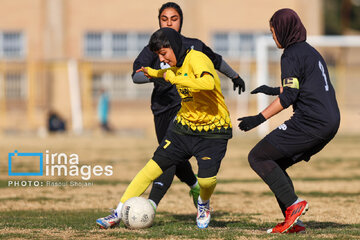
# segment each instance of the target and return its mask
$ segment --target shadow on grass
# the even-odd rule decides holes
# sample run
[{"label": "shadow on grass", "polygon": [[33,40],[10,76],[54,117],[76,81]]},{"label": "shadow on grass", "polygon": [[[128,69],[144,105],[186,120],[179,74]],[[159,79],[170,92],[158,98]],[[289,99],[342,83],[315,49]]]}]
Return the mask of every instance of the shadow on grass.
[{"label": "shadow on grass", "polygon": [[342,228],[340,229],[353,227],[356,225],[352,224],[344,224],[332,222],[324,222],[308,221],[310,222],[305,222],[306,226],[311,229],[325,229],[329,228],[332,229],[336,228],[337,229]]},{"label": "shadow on grass", "polygon": [[[275,226],[278,222],[260,222],[254,217],[259,215],[258,213],[250,214],[232,213],[221,211],[217,212],[213,212],[211,216],[211,221],[210,226],[213,228],[225,228],[249,230],[256,230],[265,231],[270,228]],[[184,225],[196,225],[196,213],[192,214],[176,214],[168,212],[158,212],[157,215],[155,226],[164,226],[170,223],[178,222]],[[324,222],[310,221],[308,222],[304,222],[307,228],[315,230],[327,229],[331,229],[332,231],[348,229],[359,229],[360,232],[360,224],[346,224],[331,222]]]},{"label": "shadow on grass", "polygon": [[[231,213],[222,211],[212,212],[210,226],[213,228],[235,228],[233,227],[244,229],[266,229],[272,224],[264,223],[260,223],[252,216],[256,216],[260,214],[249,214]],[[171,222],[175,221],[180,222],[184,224],[196,225],[196,214],[195,210],[193,214],[176,214],[168,212],[157,212],[157,217],[155,225],[159,226],[165,225]]]}]

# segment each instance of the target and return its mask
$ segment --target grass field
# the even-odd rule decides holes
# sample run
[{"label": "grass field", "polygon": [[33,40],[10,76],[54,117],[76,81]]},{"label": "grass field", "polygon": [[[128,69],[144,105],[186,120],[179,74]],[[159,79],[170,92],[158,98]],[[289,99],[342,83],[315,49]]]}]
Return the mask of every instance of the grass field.
[{"label": "grass field", "polygon": [[[1,161],[0,166],[0,239],[176,239],[356,239],[360,239],[360,136],[338,136],[321,152],[308,163],[300,163],[289,169],[289,174],[293,179],[298,195],[309,201],[310,209],[302,219],[307,227],[307,233],[299,235],[268,235],[265,230],[282,220],[282,215],[272,194],[268,188],[250,168],[247,162],[247,154],[259,139],[243,134],[229,141],[228,151],[218,175],[219,181],[212,199],[212,220],[208,229],[200,230],[196,227],[195,220],[196,211],[188,194],[188,187],[176,180],[159,206],[153,227],[143,230],[128,230],[122,225],[118,228],[107,230],[98,229],[95,224],[95,220],[108,214],[108,210],[117,204],[121,195],[132,178],[151,156],[156,146],[154,136],[140,135],[130,138],[131,133],[123,133],[119,135],[94,135],[82,137],[56,136],[45,138],[35,138],[28,136],[18,137],[12,136],[0,138]],[[80,165],[112,165],[114,170],[113,176],[94,176],[87,182],[78,177],[9,177],[7,171],[7,153],[16,150],[20,152],[63,152],[68,154],[75,153],[79,156]],[[66,182],[67,186],[20,187],[8,186],[10,181],[29,181],[27,180]],[[91,186],[69,186],[70,182],[91,183]],[[191,162],[196,170],[194,158]]]}]

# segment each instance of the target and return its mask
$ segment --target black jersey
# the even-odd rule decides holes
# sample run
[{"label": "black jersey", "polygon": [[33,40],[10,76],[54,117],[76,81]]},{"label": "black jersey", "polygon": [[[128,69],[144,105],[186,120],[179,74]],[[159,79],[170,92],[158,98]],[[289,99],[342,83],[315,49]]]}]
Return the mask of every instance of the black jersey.
[{"label": "black jersey", "polygon": [[305,132],[318,137],[326,138],[338,129],[340,121],[340,114],[333,87],[330,81],[327,67],[325,62],[321,55],[311,46],[305,42],[298,42],[285,49],[281,59],[281,75],[283,91],[280,95],[280,103],[285,108],[293,104],[294,115],[291,120],[295,122],[300,129]]},{"label": "black jersey", "polygon": [[[181,99],[177,91],[176,86],[168,82],[163,79],[157,79],[153,81],[154,83],[154,87],[151,98],[151,108],[154,115],[160,114],[181,104]],[[215,53],[199,39],[189,38],[182,36],[183,44],[186,48],[190,48],[204,53],[210,58],[214,65],[215,69],[219,69],[221,64],[222,58],[221,56]],[[161,69],[160,61],[157,55],[150,50],[148,46],[145,46],[134,62],[133,65],[133,70],[132,77],[136,71],[142,67],[150,67],[156,69]]]}]

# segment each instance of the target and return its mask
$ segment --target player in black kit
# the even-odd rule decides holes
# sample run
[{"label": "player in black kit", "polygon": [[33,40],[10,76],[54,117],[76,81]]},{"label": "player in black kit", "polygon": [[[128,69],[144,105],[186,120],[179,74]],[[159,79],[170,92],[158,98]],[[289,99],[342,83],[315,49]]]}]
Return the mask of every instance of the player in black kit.
[{"label": "player in black kit", "polygon": [[[164,136],[169,125],[176,115],[181,105],[181,100],[175,86],[161,78],[157,79],[150,79],[145,76],[143,72],[135,72],[142,67],[150,67],[156,69],[160,69],[169,68],[169,66],[161,62],[156,54],[149,50],[149,46],[145,46],[134,62],[132,78],[134,83],[140,84],[154,82],[154,87],[151,99],[151,108],[154,115],[155,128],[158,142],[160,143]],[[184,163],[173,167],[164,172],[159,178],[154,181],[149,197],[155,209],[167,191],[171,184],[175,175],[184,182],[191,188],[190,193],[196,207],[200,189],[195,176],[192,170],[191,165],[187,160]],[[235,71],[223,60],[221,56],[215,53],[201,41],[193,38],[189,38],[182,36],[183,44],[187,50],[191,48],[195,50],[200,51],[207,55],[213,63],[216,69],[231,79],[234,84],[234,91],[238,87],[239,94],[245,91],[245,83]],[[180,33],[182,28],[183,18],[182,10],[177,3],[169,2],[162,5],[159,11],[159,23],[160,27],[167,27],[172,28]]]},{"label": "player in black kit", "polygon": [[334,137],[338,130],[340,122],[340,114],[333,87],[330,80],[326,64],[321,55],[311,46],[306,41],[306,30],[297,14],[292,9],[280,9],[270,18],[270,28],[275,42],[278,48],[284,49],[281,59],[281,87],[261,86],[252,91],[251,94],[260,93],[278,96],[266,109],[257,115],[240,118],[239,128],[244,131],[249,131],[292,104],[294,113],[290,119],[271,132],[250,151],[248,158],[251,167],[263,180],[269,187],[276,197],[285,218],[284,222],[280,223],[273,228],[268,230],[268,233],[293,233],[305,231],[305,227],[298,218],[308,210],[308,203],[298,197],[295,193],[292,181],[286,172],[288,167],[302,160],[309,161],[311,156],[318,152]]}]

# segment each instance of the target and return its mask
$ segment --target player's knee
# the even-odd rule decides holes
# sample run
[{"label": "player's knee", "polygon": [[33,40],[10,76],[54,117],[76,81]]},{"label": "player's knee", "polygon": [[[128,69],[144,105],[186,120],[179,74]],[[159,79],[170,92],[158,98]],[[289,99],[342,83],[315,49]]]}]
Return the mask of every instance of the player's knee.
[{"label": "player's knee", "polygon": [[248,156],[248,160],[249,164],[250,165],[253,170],[255,165],[258,160],[258,155],[255,150],[255,148],[254,148],[249,152]]},{"label": "player's knee", "polygon": [[160,176],[163,172],[159,165],[154,161],[155,160],[150,159],[143,169],[144,173],[146,176],[147,177],[153,181]]},{"label": "player's knee", "polygon": [[152,160],[157,163],[157,164],[161,169],[164,172],[171,167],[175,165],[175,163],[170,160],[167,156],[163,156],[165,155],[159,153],[158,150],[154,153]]},{"label": "player's knee", "polygon": [[214,177],[204,178],[198,178],[198,181],[201,188],[211,188],[216,185],[217,181],[216,176],[212,176]]}]

